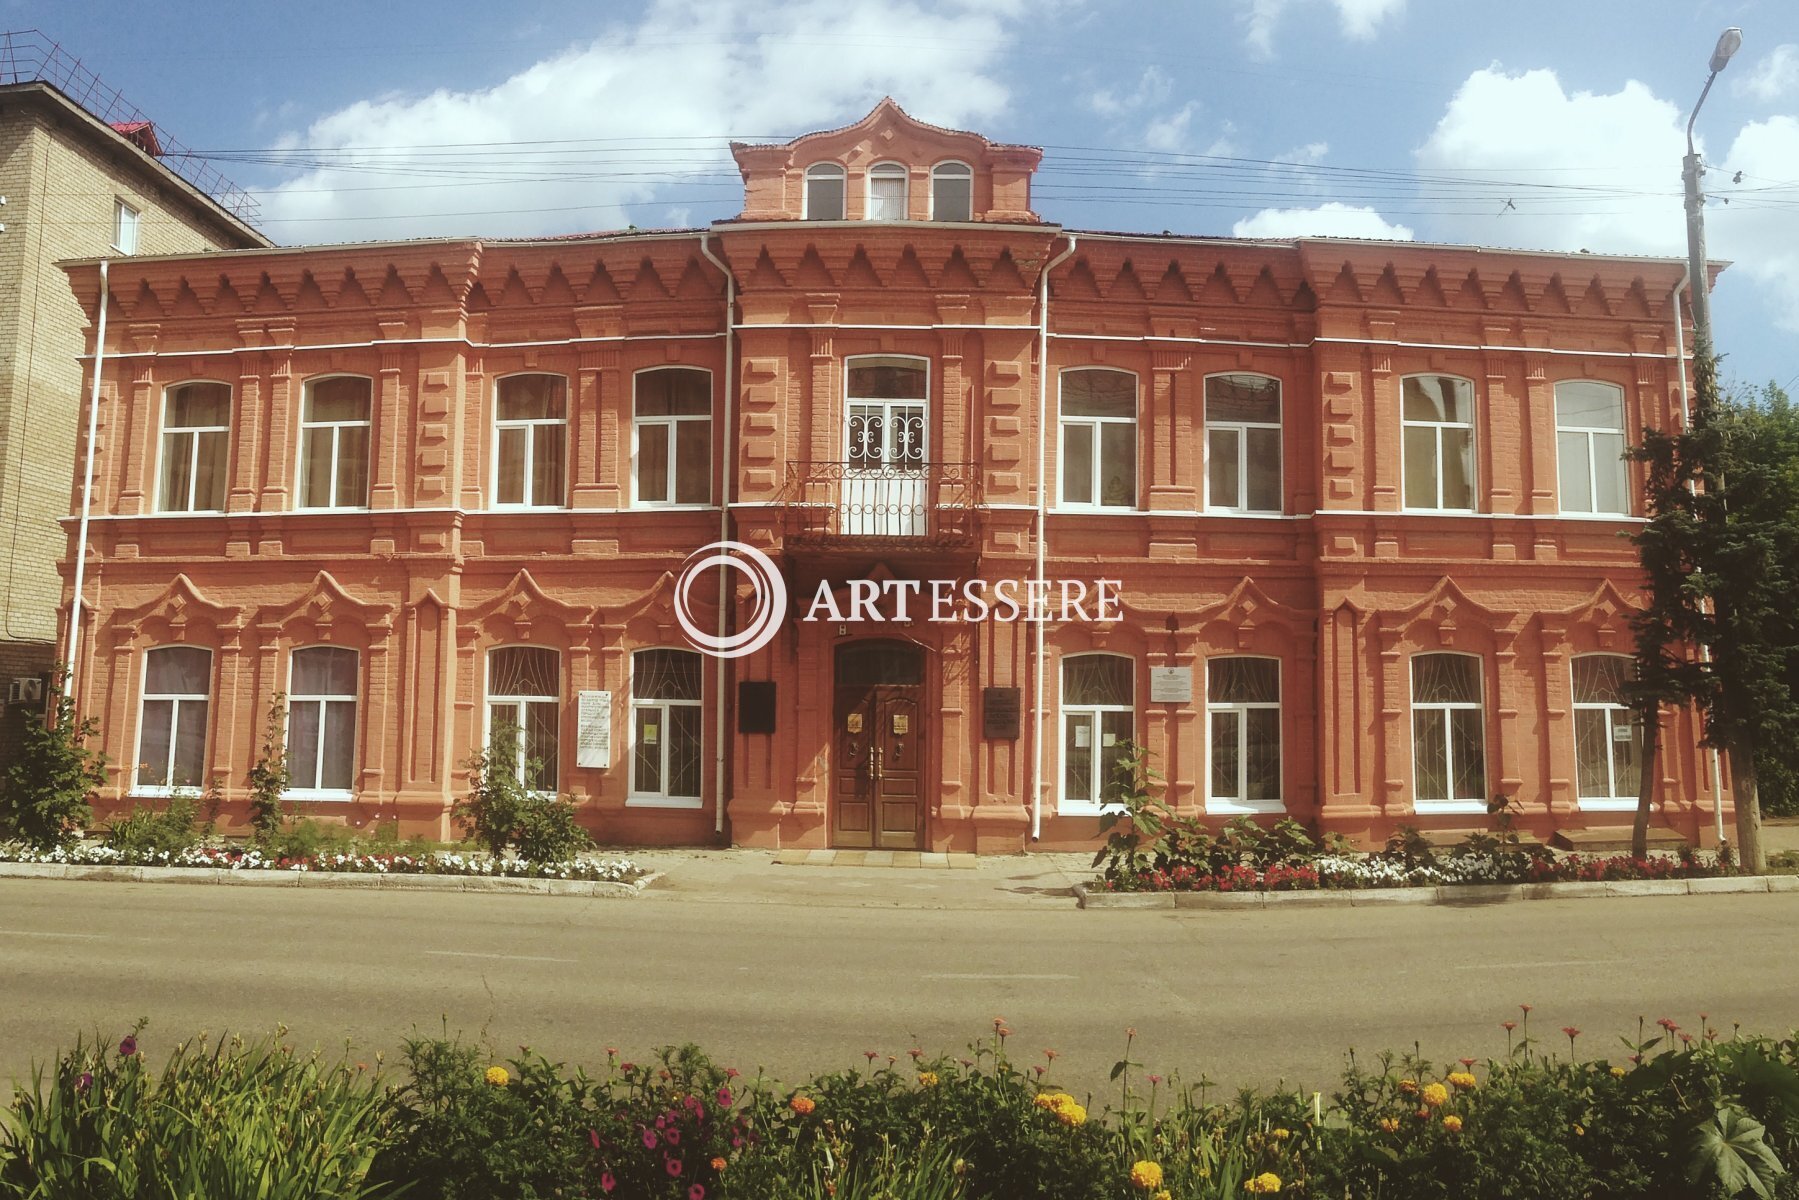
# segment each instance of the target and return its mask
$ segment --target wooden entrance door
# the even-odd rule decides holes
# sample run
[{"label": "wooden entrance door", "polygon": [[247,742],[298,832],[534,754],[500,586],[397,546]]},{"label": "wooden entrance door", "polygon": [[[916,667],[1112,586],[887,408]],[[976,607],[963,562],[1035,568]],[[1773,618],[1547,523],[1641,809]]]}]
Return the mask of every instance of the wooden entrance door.
[{"label": "wooden entrance door", "polygon": [[903,642],[851,643],[839,648],[836,661],[832,771],[832,843],[839,848],[920,849],[924,844],[924,771],[927,742],[920,718],[924,652]]}]

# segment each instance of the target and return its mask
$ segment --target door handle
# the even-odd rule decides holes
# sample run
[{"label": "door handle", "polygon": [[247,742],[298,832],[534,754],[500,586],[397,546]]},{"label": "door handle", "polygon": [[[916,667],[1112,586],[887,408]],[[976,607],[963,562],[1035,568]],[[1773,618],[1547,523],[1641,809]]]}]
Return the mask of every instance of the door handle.
[{"label": "door handle", "polygon": [[868,771],[870,779],[876,781],[879,777],[878,752],[875,739],[870,739]]}]

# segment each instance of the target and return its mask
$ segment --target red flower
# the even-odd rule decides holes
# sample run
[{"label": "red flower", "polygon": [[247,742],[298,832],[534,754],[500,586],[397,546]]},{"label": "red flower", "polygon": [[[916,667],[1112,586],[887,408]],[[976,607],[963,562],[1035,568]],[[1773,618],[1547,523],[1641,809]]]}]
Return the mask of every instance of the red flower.
[{"label": "red flower", "polygon": [[1509,1033],[1517,1028],[1517,1022],[1507,1020],[1501,1023],[1503,1028]]},{"label": "red flower", "polygon": [[665,1156],[665,1167],[667,1174],[671,1177],[678,1177],[682,1174],[683,1166],[679,1159]]},{"label": "red flower", "polygon": [[1577,1027],[1568,1026],[1562,1028],[1562,1032],[1569,1037],[1571,1041],[1579,1035],[1580,1031]]}]

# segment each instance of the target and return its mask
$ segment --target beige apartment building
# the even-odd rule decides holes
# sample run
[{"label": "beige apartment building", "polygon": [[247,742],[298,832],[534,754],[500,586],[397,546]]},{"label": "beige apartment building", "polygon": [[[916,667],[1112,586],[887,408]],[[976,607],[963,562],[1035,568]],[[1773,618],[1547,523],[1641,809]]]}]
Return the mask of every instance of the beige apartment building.
[{"label": "beige apartment building", "polygon": [[[42,680],[52,669],[62,586],[56,564],[68,541],[60,522],[69,512],[87,320],[57,263],[68,259],[203,252],[271,245],[252,225],[165,162],[165,147],[155,125],[120,105],[114,92],[80,85],[94,82],[50,48],[0,76],[0,687],[8,704],[0,728],[0,765],[6,763],[26,714],[38,710]],[[82,95],[105,95],[110,101],[97,113],[70,98],[66,86]]]}]

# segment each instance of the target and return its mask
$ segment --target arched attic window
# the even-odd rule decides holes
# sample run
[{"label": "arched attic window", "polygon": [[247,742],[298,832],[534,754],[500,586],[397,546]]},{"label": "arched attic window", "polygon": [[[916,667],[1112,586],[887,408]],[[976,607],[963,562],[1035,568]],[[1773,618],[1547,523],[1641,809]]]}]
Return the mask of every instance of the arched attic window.
[{"label": "arched attic window", "polygon": [[804,218],[811,220],[845,220],[846,171],[842,165],[835,163],[817,163],[807,167],[805,175]]}]

